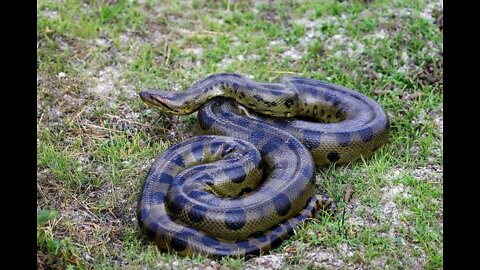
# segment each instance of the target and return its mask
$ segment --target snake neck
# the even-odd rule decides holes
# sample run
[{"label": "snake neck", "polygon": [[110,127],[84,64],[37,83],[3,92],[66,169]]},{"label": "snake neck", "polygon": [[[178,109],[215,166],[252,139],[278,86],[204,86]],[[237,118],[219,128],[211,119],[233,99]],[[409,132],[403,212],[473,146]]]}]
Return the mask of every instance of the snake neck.
[{"label": "snake neck", "polygon": [[212,91],[209,96],[204,95],[204,93],[191,91],[181,92],[172,92],[162,91],[151,89],[146,89],[140,92],[140,96],[143,102],[152,107],[161,111],[165,113],[171,114],[182,115],[188,115],[196,111],[203,104],[211,98],[215,96],[221,95],[221,93],[215,93]]},{"label": "snake neck", "polygon": [[297,114],[299,106],[298,99],[298,95],[295,89],[281,83],[260,83],[244,76],[232,73],[214,74],[197,82],[185,91],[181,92],[169,92],[150,89],[143,90],[140,94],[141,99],[149,105],[166,113],[185,115],[192,113],[209,100],[216,97],[224,97],[233,99],[244,106],[266,115],[281,117],[292,117]]}]

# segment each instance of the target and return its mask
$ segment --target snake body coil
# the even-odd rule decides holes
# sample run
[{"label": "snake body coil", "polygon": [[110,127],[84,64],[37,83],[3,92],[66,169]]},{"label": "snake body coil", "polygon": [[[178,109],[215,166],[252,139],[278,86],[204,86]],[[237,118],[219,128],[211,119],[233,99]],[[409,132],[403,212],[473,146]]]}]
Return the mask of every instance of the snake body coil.
[{"label": "snake body coil", "polygon": [[210,76],[196,83],[186,91],[175,93],[152,90],[144,90],[139,94],[143,101],[164,112],[176,114],[189,114],[197,110],[200,127],[207,132],[220,135],[203,135],[186,140],[168,149],[155,161],[147,175],[137,212],[140,228],[163,249],[172,249],[181,255],[195,254],[199,253],[214,256],[258,254],[276,247],[319,208],[335,208],[335,202],[326,195],[315,195],[315,166],[325,166],[332,163],[343,164],[362,157],[367,158],[388,140],[389,121],[384,111],[377,103],[360,93],[335,85],[312,79],[289,77],[280,78],[277,83],[259,83],[241,75],[224,73]]}]

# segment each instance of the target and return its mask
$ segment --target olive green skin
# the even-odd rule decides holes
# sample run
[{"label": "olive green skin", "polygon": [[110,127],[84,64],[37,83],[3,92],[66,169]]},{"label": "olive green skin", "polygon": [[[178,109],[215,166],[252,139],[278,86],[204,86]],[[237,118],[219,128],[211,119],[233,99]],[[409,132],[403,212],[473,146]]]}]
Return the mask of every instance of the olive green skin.
[{"label": "olive green skin", "polygon": [[313,215],[317,209],[335,209],[335,201],[325,194],[315,195],[315,167],[323,167],[333,163],[344,164],[362,157],[368,158],[389,139],[389,122],[386,114],[379,104],[360,93],[335,85],[312,79],[284,77],[273,83],[260,83],[238,74],[223,73],[210,76],[196,83],[184,92],[173,93],[154,90],[144,90],[139,94],[144,102],[166,113],[179,114],[189,114],[197,110],[200,127],[205,133],[216,134],[194,137],[168,149],[158,157],[148,173],[138,207],[138,219],[141,229],[163,249],[174,249],[179,255],[202,254],[216,257],[263,253],[272,249],[293,233],[295,228]]}]

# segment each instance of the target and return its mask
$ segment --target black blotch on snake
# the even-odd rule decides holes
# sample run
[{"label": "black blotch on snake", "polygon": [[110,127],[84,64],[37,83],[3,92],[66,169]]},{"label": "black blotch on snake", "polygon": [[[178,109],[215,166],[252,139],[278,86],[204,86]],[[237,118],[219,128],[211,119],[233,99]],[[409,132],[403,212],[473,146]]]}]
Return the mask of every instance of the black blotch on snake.
[{"label": "black blotch on snake", "polygon": [[240,209],[235,209],[231,210],[227,210],[225,214],[225,224],[229,229],[234,230],[238,230],[245,226],[246,222],[246,214],[244,210]]},{"label": "black blotch on snake", "polygon": [[337,152],[333,151],[332,151],[328,153],[327,157],[329,161],[333,163],[339,160],[340,158],[339,154]]},{"label": "black blotch on snake", "polygon": [[206,214],[208,210],[206,207],[199,205],[194,205],[190,210],[188,213],[188,218],[194,222],[198,223],[202,222],[205,218]]},{"label": "black blotch on snake", "polygon": [[291,207],[291,203],[289,199],[283,194],[279,194],[273,198],[273,201],[276,212],[281,216],[285,216],[290,211]]}]

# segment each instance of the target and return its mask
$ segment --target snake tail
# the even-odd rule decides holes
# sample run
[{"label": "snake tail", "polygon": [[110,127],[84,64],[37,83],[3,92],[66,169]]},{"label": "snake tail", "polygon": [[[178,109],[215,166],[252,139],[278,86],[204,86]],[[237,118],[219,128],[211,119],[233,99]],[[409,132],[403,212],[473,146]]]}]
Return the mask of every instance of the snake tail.
[{"label": "snake tail", "polygon": [[[141,228],[150,239],[154,240],[161,249],[173,249],[180,255],[203,254],[215,257],[244,255],[265,252],[277,246],[297,228],[299,224],[312,217],[317,209],[325,209],[328,203],[330,212],[334,209],[334,201],[325,195],[321,196],[315,195],[315,179],[314,164],[307,150],[292,136],[284,132],[285,139],[276,141],[265,140],[254,145],[243,139],[213,135],[198,136],[184,141],[168,149],[156,160],[147,176],[138,208],[137,217]],[[237,192],[224,197],[213,191],[217,185],[228,190]],[[268,167],[269,177],[262,183],[263,174],[258,172],[264,166]],[[284,153],[290,156],[289,160],[293,164],[287,165],[279,153]]]}]

